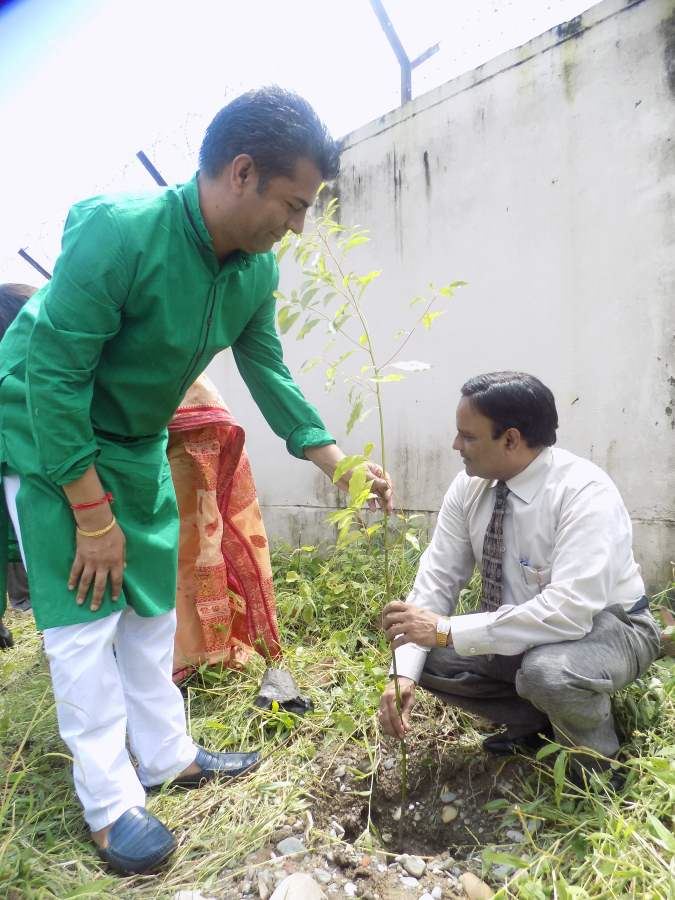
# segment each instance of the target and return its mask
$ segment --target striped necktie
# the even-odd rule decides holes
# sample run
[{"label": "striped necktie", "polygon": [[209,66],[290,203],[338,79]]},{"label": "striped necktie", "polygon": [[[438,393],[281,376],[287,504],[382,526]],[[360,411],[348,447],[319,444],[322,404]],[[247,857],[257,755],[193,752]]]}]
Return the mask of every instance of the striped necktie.
[{"label": "striped necktie", "polygon": [[499,608],[502,602],[502,564],[504,549],[503,522],[507,497],[509,490],[505,482],[499,481],[496,487],[496,496],[493,512],[484,539],[482,561],[482,584],[481,611],[493,611]]}]

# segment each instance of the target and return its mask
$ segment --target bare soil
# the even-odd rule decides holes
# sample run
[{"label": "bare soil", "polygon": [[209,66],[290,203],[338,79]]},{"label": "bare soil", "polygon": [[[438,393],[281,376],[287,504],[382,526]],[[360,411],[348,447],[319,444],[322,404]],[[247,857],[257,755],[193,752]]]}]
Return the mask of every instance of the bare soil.
[{"label": "bare soil", "polygon": [[[369,759],[359,748],[349,744],[336,753],[326,749],[311,762],[315,780],[304,818],[284,823],[266,847],[246,859],[247,874],[234,880],[224,898],[268,898],[275,885],[291,872],[305,872],[316,879],[327,896],[354,896],[369,900],[395,900],[420,897],[467,898],[459,879],[467,871],[482,877],[481,849],[490,845],[518,853],[519,834],[503,824],[503,810],[485,811],[485,803],[500,798],[515,799],[519,782],[529,774],[529,761],[524,758],[495,758],[484,753],[478,745],[432,733],[416,733],[408,743],[408,794],[405,811],[401,814],[400,775],[400,751],[397,741],[386,741],[374,771]],[[308,851],[285,857],[277,849],[278,842],[290,835],[299,838]],[[416,879],[402,866],[401,853],[423,858],[426,868]]]}]

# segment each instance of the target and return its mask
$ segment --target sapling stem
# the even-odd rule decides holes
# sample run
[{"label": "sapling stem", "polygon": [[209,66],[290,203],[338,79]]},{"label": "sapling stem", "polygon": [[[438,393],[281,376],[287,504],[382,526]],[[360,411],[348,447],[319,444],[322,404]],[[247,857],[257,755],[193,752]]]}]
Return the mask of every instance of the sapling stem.
[{"label": "sapling stem", "polygon": [[[306,316],[297,338],[302,338],[321,320],[328,322],[330,333],[340,335],[354,348],[364,351],[371,364],[360,367],[360,374],[344,377],[345,384],[351,385],[348,397],[350,409],[347,431],[364,418],[363,394],[373,397],[378,416],[381,466],[384,478],[387,471],[384,408],[381,386],[383,382],[399,380],[405,376],[387,372],[390,365],[407,372],[423,371],[431,366],[415,361],[395,362],[421,324],[428,329],[441,312],[430,312],[440,295],[450,297],[463,282],[455,282],[437,289],[431,283],[432,296],[427,302],[421,297],[415,297],[410,306],[424,301],[423,309],[410,331],[396,333],[397,346],[384,363],[378,364],[373,338],[361,303],[366,287],[382,273],[376,269],[361,276],[344,270],[341,260],[349,250],[368,240],[367,232],[359,228],[349,229],[334,221],[338,201],[334,198],[317,221],[313,237],[297,239],[295,258],[310,281],[305,283],[287,299],[282,295],[277,295],[285,302],[279,313],[282,333],[286,332],[301,315]],[[334,472],[334,481],[338,481],[351,470],[348,507],[328,517],[338,526],[338,547],[354,539],[353,526],[358,523],[370,542],[371,529],[364,526],[359,513],[367,499],[372,499],[372,482],[368,482],[361,467],[368,463],[372,450],[370,443],[361,455],[345,458]],[[385,506],[381,526],[383,547],[385,604],[392,601],[393,584],[391,546],[390,514]],[[399,842],[402,843],[408,792],[407,742],[403,736],[400,740],[401,814],[399,822]],[[392,644],[392,666],[396,711],[402,722],[403,706],[395,649]],[[337,369],[355,350],[350,350],[328,366],[326,388],[330,390],[335,382]],[[357,341],[344,327],[345,322],[355,316],[363,331]],[[324,307],[336,296],[341,305],[332,317],[319,307],[320,302]],[[279,254],[279,260],[293,240],[289,235]],[[337,242],[338,258],[329,239],[344,234]],[[404,544],[407,536],[404,528],[402,540]],[[326,292],[323,297],[317,295],[324,288]]]},{"label": "sapling stem", "polygon": [[[386,459],[386,446],[384,420],[384,409],[381,389],[380,374],[371,333],[365,316],[350,283],[323,232],[319,230],[318,232],[326,251],[336,268],[346,287],[350,301],[361,323],[366,341],[366,348],[371,361],[375,383],[375,395],[380,437],[380,462],[384,478],[387,472]],[[389,512],[385,505],[383,509],[383,544],[385,591],[385,603],[392,601],[392,584],[389,555]],[[400,738],[401,760],[401,816],[399,820],[399,845],[402,841],[405,815],[407,807],[407,749],[405,738]],[[392,664],[395,692],[395,700],[397,712],[402,722],[402,703],[397,668],[395,650],[392,646]]]}]

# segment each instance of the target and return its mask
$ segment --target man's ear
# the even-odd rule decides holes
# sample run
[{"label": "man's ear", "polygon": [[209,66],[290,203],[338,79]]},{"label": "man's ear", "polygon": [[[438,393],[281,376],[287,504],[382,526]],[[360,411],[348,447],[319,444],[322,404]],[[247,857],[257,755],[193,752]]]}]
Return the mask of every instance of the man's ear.
[{"label": "man's ear", "polygon": [[230,168],[230,183],[232,188],[236,193],[240,193],[244,190],[257,179],[257,174],[254,161],[248,154],[240,154],[233,159]]},{"label": "man's ear", "polygon": [[505,444],[506,449],[511,451],[516,450],[522,445],[523,438],[520,432],[517,428],[511,427],[504,432]]}]

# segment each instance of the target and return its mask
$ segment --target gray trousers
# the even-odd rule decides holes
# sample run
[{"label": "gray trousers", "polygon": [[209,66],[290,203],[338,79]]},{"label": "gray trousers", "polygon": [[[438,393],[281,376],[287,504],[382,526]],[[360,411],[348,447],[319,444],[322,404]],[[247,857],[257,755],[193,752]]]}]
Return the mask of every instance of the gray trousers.
[{"label": "gray trousers", "polygon": [[[419,684],[446,702],[477,714],[493,722],[506,725],[508,737],[517,738],[552,724],[556,739],[565,746],[590,748],[606,757],[615,757],[620,745],[615,730],[610,696],[643,674],[660,652],[660,630],[649,610],[628,614],[619,607],[612,607],[596,615],[592,631],[582,639],[538,646],[518,656],[493,656],[461,657],[451,648],[430,650]],[[589,756],[584,764],[602,768],[602,763],[593,763]]]}]

